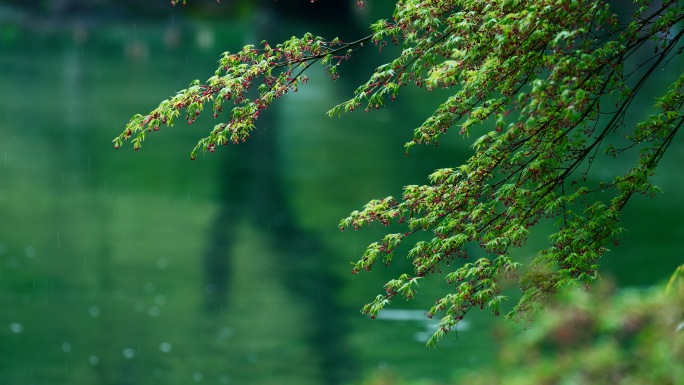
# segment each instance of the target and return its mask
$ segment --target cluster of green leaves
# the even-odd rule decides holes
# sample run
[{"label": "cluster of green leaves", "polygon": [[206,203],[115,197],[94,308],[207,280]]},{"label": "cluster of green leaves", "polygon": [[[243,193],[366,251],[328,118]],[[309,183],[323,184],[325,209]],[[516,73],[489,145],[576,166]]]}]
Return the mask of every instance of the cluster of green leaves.
[{"label": "cluster of green leaves", "polygon": [[[291,92],[297,92],[299,86],[308,82],[308,78],[304,72],[317,61],[321,63],[332,79],[338,79],[337,67],[344,61],[350,59],[354,50],[362,46],[370,37],[346,44],[337,38],[327,42],[322,38],[307,34],[301,38],[294,37],[273,47],[263,40],[261,49],[251,45],[244,46],[241,51],[236,53],[225,52],[219,61],[219,66],[214,75],[203,83],[198,80],[193,81],[189,88],[180,91],[174,96],[161,102],[157,108],[145,115],[137,114],[131,119],[122,133],[114,139],[114,147],[119,148],[124,141],[131,140],[136,151],[141,147],[147,133],[159,130],[162,125],[173,126],[176,118],[185,110],[185,120],[191,125],[201,113],[205,105],[211,104],[215,119],[223,112],[224,103],[232,101],[232,107],[229,120],[216,125],[207,137],[200,140],[190,154],[194,160],[198,151],[206,151],[213,152],[217,146],[243,142],[248,138],[260,114],[276,100]],[[256,84],[257,91],[256,97],[250,97]]]},{"label": "cluster of green leaves", "polygon": [[[398,6],[392,21],[382,20],[373,25],[376,44],[400,40],[405,48],[395,60],[377,69],[368,82],[358,89],[353,99],[333,109],[332,114],[362,106],[377,109],[409,83],[428,88],[447,87],[455,90],[418,129],[406,150],[417,144],[438,143],[439,137],[455,126],[466,136],[479,125],[488,131],[473,142],[474,154],[464,165],[435,171],[427,185],[406,187],[400,201],[391,197],[373,201],[341,222],[341,227],[361,228],[371,222],[388,224],[394,221],[405,223],[407,232],[386,235],[382,241],[370,245],[354,269],[370,270],[378,256],[388,263],[398,246],[417,231],[430,231],[435,236],[429,241],[412,242],[408,255],[414,266],[414,275],[405,277],[406,282],[446,268],[454,258],[468,258],[467,246],[474,243],[490,256],[462,265],[445,277],[455,291],[439,299],[427,315],[442,311],[444,315],[430,345],[454,327],[472,307],[499,309],[501,279],[512,275],[520,265],[510,257],[510,250],[525,243],[530,229],[543,218],[557,218],[558,231],[551,236],[552,244],[532,259],[532,268],[521,278],[522,298],[509,316],[524,316],[564,286],[577,283],[590,284],[598,277],[598,261],[610,241],[617,242],[620,229],[620,212],[633,194],[658,191],[648,180],[684,120],[682,112],[684,73],[656,103],[661,112],[635,127],[626,127],[623,118],[649,76],[672,60],[683,32],[671,28],[684,19],[682,5],[671,0],[655,10],[645,3],[628,26],[620,25],[607,4],[597,1],[407,1]],[[642,154],[632,169],[608,182],[597,182],[588,177],[591,165],[598,156],[615,156],[637,146]],[[385,292],[363,310],[374,316],[394,295],[403,293],[390,284]],[[645,46],[655,50],[653,56],[632,70],[625,70],[626,60]]]},{"label": "cluster of green leaves", "polygon": [[[401,46],[401,52],[394,60],[377,68],[368,81],[357,89],[352,99],[331,109],[330,116],[362,108],[369,110],[383,107],[410,84],[429,90],[448,87],[450,95],[415,131],[406,151],[417,144],[438,144],[440,137],[455,127],[464,137],[479,130],[471,158],[460,166],[436,170],[429,178],[429,184],[406,186],[401,198],[376,199],[341,221],[340,227],[358,229],[372,222],[404,225],[404,231],[389,234],[368,246],[352,271],[370,270],[378,258],[390,264],[394,253],[406,242],[413,269],[386,283],[384,292],[361,310],[373,317],[396,295],[413,298],[419,278],[445,270],[450,293],[438,299],[427,315],[442,314],[440,325],[429,344],[434,344],[473,308],[488,308],[498,315],[501,300],[501,280],[515,276],[521,264],[510,255],[512,250],[526,243],[530,229],[543,219],[556,219],[557,228],[548,247],[538,252],[520,281],[523,296],[508,316],[523,317],[567,285],[590,284],[598,278],[598,262],[610,242],[619,242],[621,210],[634,194],[654,195],[658,190],[649,180],[684,121],[684,72],[656,102],[657,114],[634,126],[625,124],[625,115],[656,69],[673,67],[682,51],[684,5],[677,1],[635,1],[639,7],[629,24],[621,24],[607,3],[594,0],[407,0],[398,2],[391,19],[374,22],[371,35],[350,44],[308,35],[258,50],[249,45],[237,54],[225,53],[215,76],[202,85],[198,82],[162,104],[148,115],[136,115],[115,142],[117,147],[132,136],[137,149],[147,133],[162,124],[171,124],[183,108],[190,123],[208,101],[213,104],[216,117],[224,101],[232,98],[235,104],[228,122],[219,124],[193,150],[192,157],[200,149],[213,151],[215,146],[245,140],[261,110],[305,80],[303,72],[315,62],[322,62],[334,80],[337,64],[351,57],[352,51],[370,40],[381,48],[391,43]],[[631,150],[640,151],[629,171],[615,174],[608,181],[591,178],[590,168],[597,158],[623,156]],[[450,264],[456,259],[471,259],[473,244],[487,256],[464,264]],[[260,83],[258,96],[252,100],[245,94],[255,81]],[[413,240],[418,232],[433,234],[430,241]],[[641,61],[630,67],[626,65],[639,55]]]}]

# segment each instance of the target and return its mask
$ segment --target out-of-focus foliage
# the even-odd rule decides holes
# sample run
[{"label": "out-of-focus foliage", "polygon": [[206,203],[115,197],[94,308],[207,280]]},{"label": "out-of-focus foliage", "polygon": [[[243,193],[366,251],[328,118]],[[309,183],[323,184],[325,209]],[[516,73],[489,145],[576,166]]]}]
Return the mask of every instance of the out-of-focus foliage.
[{"label": "out-of-focus foliage", "polygon": [[666,292],[668,294],[674,290],[680,294],[684,294],[684,263],[676,268],[669,281],[666,287]]},{"label": "out-of-focus foliage", "polygon": [[[667,295],[662,287],[646,289],[624,289],[616,292],[606,283],[596,290],[588,291],[576,289],[560,294],[559,300],[540,312],[534,323],[528,328],[509,323],[499,337],[501,344],[499,361],[495,367],[480,367],[475,371],[465,373],[453,381],[454,385],[622,385],[641,385],[645,384],[674,385],[684,384],[684,296],[681,292]],[[400,380],[390,371],[378,371],[360,384],[367,385],[425,385],[425,382]]]},{"label": "out-of-focus foliage", "polygon": [[565,293],[560,301],[543,311],[530,329],[523,331],[508,331],[505,336],[498,367],[490,371],[482,370],[467,376],[461,383],[473,385],[522,384],[526,385],[581,384],[635,384],[684,385],[684,295],[680,293],[666,295],[662,286],[646,290],[626,289],[611,294],[605,286],[593,293],[577,290]]}]

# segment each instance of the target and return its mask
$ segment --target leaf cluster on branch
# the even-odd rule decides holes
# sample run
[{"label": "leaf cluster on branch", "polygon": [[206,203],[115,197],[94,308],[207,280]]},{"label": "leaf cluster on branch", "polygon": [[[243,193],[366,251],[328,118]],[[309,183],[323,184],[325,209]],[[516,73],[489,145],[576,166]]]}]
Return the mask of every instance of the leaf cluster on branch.
[{"label": "leaf cluster on branch", "polygon": [[[471,308],[487,308],[499,314],[502,279],[516,277],[521,264],[510,253],[526,243],[530,229],[543,220],[556,220],[556,229],[547,248],[539,251],[519,279],[523,297],[507,315],[518,319],[543,304],[560,289],[573,284],[589,285],[598,278],[599,260],[611,243],[619,243],[621,211],[635,194],[655,195],[658,190],[650,179],[684,121],[684,73],[681,64],[684,6],[680,1],[634,1],[638,8],[628,24],[620,23],[613,9],[603,1],[575,0],[399,0],[391,18],[373,23],[370,35],[350,43],[313,36],[294,37],[273,47],[264,41],[260,47],[247,46],[237,53],[224,53],[215,74],[205,82],[196,81],[146,115],[135,115],[114,142],[117,148],[130,139],[137,150],[149,132],[171,125],[184,109],[187,122],[192,123],[208,103],[217,118],[228,103],[231,114],[199,142],[191,154],[246,140],[261,112],[279,98],[307,82],[305,71],[317,62],[323,65],[333,80],[337,79],[337,66],[351,58],[355,50],[370,42],[381,49],[391,43],[402,49],[393,60],[377,68],[366,83],[358,87],[352,99],[329,110],[331,116],[360,109],[380,109],[408,86],[450,89],[449,95],[415,132],[405,151],[418,144],[438,144],[440,137],[455,128],[462,136],[476,135],[472,156],[463,164],[434,171],[426,185],[406,186],[400,198],[375,199],[340,222],[340,228],[361,228],[372,222],[399,224],[403,229],[369,245],[352,271],[370,270],[378,259],[389,265],[396,250],[406,242],[413,269],[386,283],[385,290],[361,310],[373,317],[397,295],[413,298],[419,278],[442,272],[450,289],[428,312],[427,317],[442,316],[430,346],[455,327]],[[655,102],[656,114],[635,125],[624,118],[655,72],[667,68],[677,78]],[[592,163],[601,158],[621,157],[634,161],[628,170],[602,182],[591,177]],[[430,241],[415,241],[415,233],[432,233]],[[478,253],[486,256],[470,261]],[[252,87],[259,91],[250,98]]]}]

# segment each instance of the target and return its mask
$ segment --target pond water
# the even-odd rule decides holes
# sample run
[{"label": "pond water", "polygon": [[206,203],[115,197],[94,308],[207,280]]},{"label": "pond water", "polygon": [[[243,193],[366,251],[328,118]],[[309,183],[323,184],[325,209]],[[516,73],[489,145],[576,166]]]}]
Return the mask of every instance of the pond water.
[{"label": "pond water", "polygon": [[[134,113],[144,113],[197,78],[208,79],[221,52],[252,42],[254,32],[249,18],[223,23],[173,15],[152,20],[138,18],[53,20],[9,18],[0,22],[0,302],[0,384],[186,384],[190,383],[245,384],[336,384],[357,382],[377,371],[415,380],[447,382],[462,371],[491,361],[496,347],[493,330],[502,320],[474,312],[464,328],[433,350],[423,346],[432,325],[420,317],[442,287],[438,281],[427,284],[415,302],[398,302],[382,317],[371,321],[358,312],[407,261],[368,274],[350,275],[350,264],[383,229],[339,233],[337,221],[372,198],[400,194],[403,185],[423,182],[432,169],[456,164],[469,156],[469,142],[454,136],[436,148],[421,148],[405,158],[402,145],[438,100],[410,90],[392,109],[331,119],[324,112],[351,95],[353,84],[333,83],[314,70],[311,83],[276,106],[247,143],[189,161],[189,151],[214,122],[208,117],[188,126],[182,123],[151,136],[138,153],[127,147],[114,151],[111,141]],[[662,279],[683,261],[681,251],[684,178],[677,170],[684,160],[681,139],[665,160],[658,181],[666,193],[655,200],[638,199],[624,217],[631,232],[624,244],[606,259],[606,273],[622,285],[647,285]],[[521,253],[531,253],[543,236],[534,239]],[[357,82],[369,69],[358,69]]]}]

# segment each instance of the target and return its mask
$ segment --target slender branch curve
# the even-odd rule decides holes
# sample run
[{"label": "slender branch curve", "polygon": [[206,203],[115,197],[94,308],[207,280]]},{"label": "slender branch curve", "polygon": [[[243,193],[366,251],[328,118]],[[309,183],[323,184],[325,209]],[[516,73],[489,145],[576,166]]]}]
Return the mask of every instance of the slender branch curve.
[{"label": "slender branch curve", "polygon": [[[497,315],[506,297],[501,294],[501,280],[517,278],[522,295],[506,316],[517,319],[529,316],[566,285],[591,285],[598,277],[599,261],[610,243],[619,244],[621,211],[634,194],[656,195],[658,188],[649,181],[684,122],[684,76],[683,67],[684,5],[679,1],[633,0],[639,6],[629,23],[622,24],[606,2],[597,0],[406,0],[398,2],[391,20],[379,20],[371,26],[371,34],[350,44],[306,34],[271,47],[265,41],[260,49],[248,45],[236,54],[225,53],[214,76],[201,85],[198,80],[145,115],[135,115],[114,142],[117,148],[130,139],[138,150],[147,133],[171,125],[182,109],[191,124],[209,102],[217,118],[226,100],[234,101],[228,122],[218,124],[191,152],[214,151],[216,146],[245,141],[260,113],[275,101],[307,81],[305,72],[315,63],[322,64],[332,79],[337,79],[337,66],[351,58],[353,52],[370,41],[381,49],[390,43],[402,46],[401,54],[379,67],[348,101],[332,108],[327,114],[382,108],[407,86],[450,89],[450,95],[413,133],[413,139],[406,144],[407,153],[415,144],[435,144],[454,127],[464,137],[480,130],[482,135],[473,141],[473,154],[465,163],[436,170],[425,185],[406,185],[400,198],[375,199],[340,222],[340,229],[359,229],[373,222],[398,225],[403,231],[386,234],[380,241],[371,243],[353,267],[353,273],[371,269],[379,258],[389,265],[396,251],[407,254],[413,269],[386,283],[381,294],[361,309],[373,318],[398,295],[413,299],[419,280],[429,275],[443,273],[448,290],[427,313],[428,318],[442,313],[438,329],[427,344],[434,345],[473,309],[489,309]],[[626,122],[626,113],[659,68],[667,67],[676,79],[655,101],[653,115],[639,123]],[[550,243],[533,257],[525,271],[519,271],[522,261],[512,251],[526,243],[529,233],[543,219],[557,220]],[[619,155],[631,168],[604,181],[591,171],[593,163]],[[419,231],[433,234],[430,241],[413,241]],[[254,84],[259,84],[257,98],[247,98]],[[649,49],[651,57],[635,60]],[[605,105],[615,105],[615,111],[608,111]]]}]

